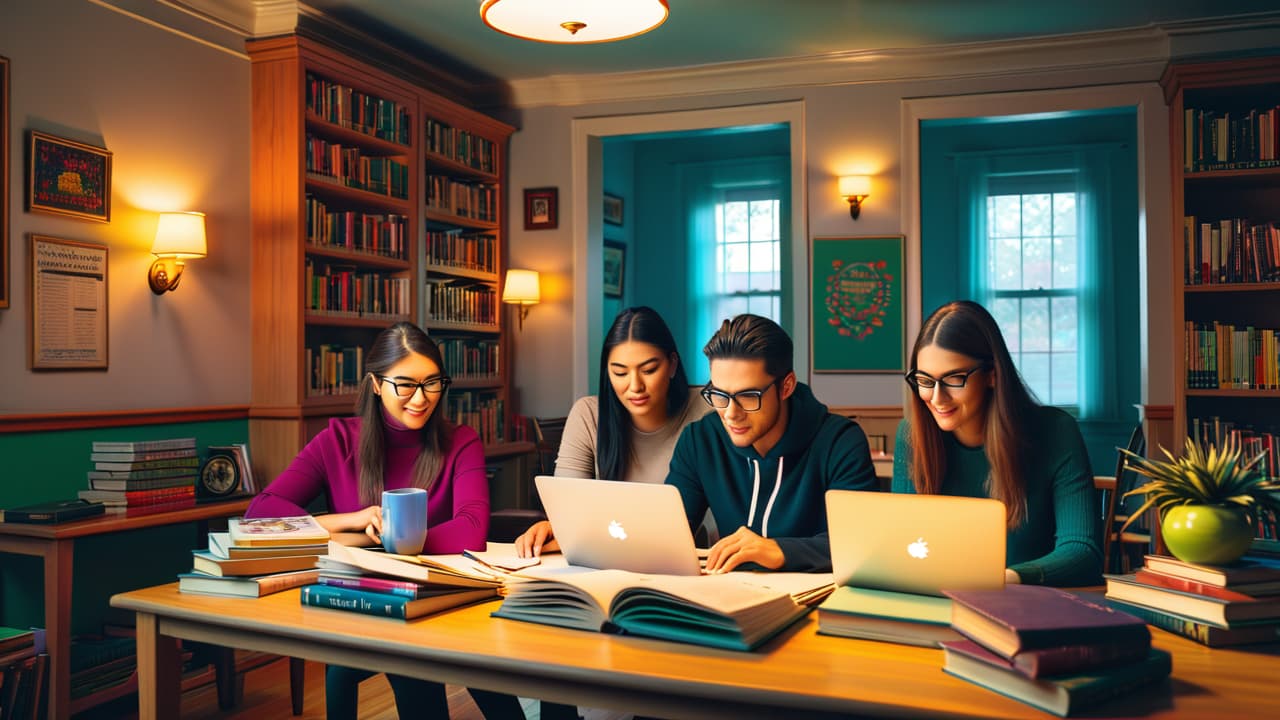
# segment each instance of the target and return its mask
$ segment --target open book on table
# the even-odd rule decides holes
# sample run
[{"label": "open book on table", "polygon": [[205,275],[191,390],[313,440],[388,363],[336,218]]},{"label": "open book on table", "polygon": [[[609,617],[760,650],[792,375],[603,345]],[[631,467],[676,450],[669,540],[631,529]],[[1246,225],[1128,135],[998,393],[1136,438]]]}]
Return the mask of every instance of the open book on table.
[{"label": "open book on table", "polygon": [[502,578],[482,565],[462,555],[397,555],[380,551],[348,546],[331,541],[328,550],[328,556],[316,565],[326,571],[345,571],[401,578],[427,584],[458,587],[496,588],[502,585]]},{"label": "open book on table", "polygon": [[544,569],[537,579],[508,582],[504,601],[493,616],[585,630],[624,633],[734,650],[753,650],[804,615],[833,588],[831,574],[733,572],[720,575],[684,576],[642,574],[619,570],[598,570],[571,566]]}]

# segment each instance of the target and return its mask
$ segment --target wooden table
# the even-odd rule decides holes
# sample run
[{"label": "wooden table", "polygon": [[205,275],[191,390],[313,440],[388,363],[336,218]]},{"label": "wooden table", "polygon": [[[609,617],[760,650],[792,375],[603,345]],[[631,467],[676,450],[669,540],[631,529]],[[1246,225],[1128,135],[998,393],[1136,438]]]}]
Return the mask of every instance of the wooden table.
[{"label": "wooden table", "polygon": [[241,515],[249,505],[248,498],[230,501],[202,504],[185,509],[132,516],[121,513],[110,513],[83,520],[54,524],[0,523],[0,552],[38,556],[43,559],[43,583],[46,637],[51,666],[50,675],[48,716],[55,720],[63,720],[71,715],[70,683],[71,608],[75,541],[79,538],[192,522],[199,523],[194,547],[204,547],[208,520]]},{"label": "wooden table", "polygon": [[[756,652],[746,653],[566,629],[489,617],[497,603],[484,603],[409,622],[300,605],[297,589],[254,600],[180,594],[172,584],[115,595],[112,605],[137,612],[140,719],[181,717],[176,637],[510,692],[521,696],[668,717],[780,717],[849,715],[1045,719],[1045,713],[943,673],[941,650],[816,635],[816,616],[811,614]],[[1173,678],[1102,707],[1106,714],[1160,718],[1280,717],[1280,694],[1273,688],[1280,670],[1277,645],[1253,650],[1212,649],[1155,629],[1154,644],[1173,653]]]}]

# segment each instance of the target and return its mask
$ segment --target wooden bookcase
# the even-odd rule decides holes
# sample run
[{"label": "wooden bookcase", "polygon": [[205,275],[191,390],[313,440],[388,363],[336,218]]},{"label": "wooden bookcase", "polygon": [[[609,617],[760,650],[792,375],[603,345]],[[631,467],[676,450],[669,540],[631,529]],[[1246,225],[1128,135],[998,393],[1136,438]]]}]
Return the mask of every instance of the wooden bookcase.
[{"label": "wooden bookcase", "polygon": [[[498,289],[506,227],[501,213],[506,147],[512,128],[317,41],[295,35],[248,42],[252,76],[251,206],[252,224],[252,396],[249,425],[256,473],[270,483],[331,417],[352,414],[363,355],[378,332],[399,320],[414,320],[438,340],[459,337],[488,339],[504,362],[482,380],[461,380],[450,393],[451,408],[459,392],[482,390],[499,401],[503,416],[490,422],[495,429],[507,427],[511,413],[506,331],[496,310],[489,323],[451,328],[447,338],[428,318],[427,279],[445,278]],[[427,231],[444,223],[448,227],[483,231],[492,237],[493,264],[489,272],[426,265]],[[483,182],[491,189],[492,213],[484,222],[427,207],[428,175]],[[427,149],[427,121],[442,121],[484,141],[492,170],[481,171]],[[498,456],[528,448],[506,445],[504,436],[491,432],[485,441],[488,453]],[[459,372],[446,361],[446,373]]]},{"label": "wooden bookcase", "polygon": [[1173,258],[1174,379],[1177,384],[1174,407],[1175,452],[1181,449],[1182,438],[1198,433],[1211,441],[1232,429],[1241,430],[1246,441],[1254,437],[1262,450],[1280,434],[1280,388],[1276,375],[1276,336],[1280,334],[1280,239],[1280,161],[1275,160],[1276,115],[1280,115],[1280,57],[1169,65],[1161,81],[1170,109],[1173,234],[1170,245]]}]

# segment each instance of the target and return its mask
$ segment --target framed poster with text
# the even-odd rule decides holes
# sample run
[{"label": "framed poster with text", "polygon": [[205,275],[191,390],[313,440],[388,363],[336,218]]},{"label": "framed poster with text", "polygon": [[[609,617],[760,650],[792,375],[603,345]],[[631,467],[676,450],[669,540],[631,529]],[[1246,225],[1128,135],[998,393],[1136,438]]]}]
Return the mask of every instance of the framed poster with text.
[{"label": "framed poster with text", "polygon": [[30,297],[29,362],[31,370],[108,369],[108,295],[107,291],[108,247],[101,245],[64,240],[33,234],[30,238],[30,276],[28,280]]},{"label": "framed poster with text", "polygon": [[903,371],[905,352],[905,307],[903,293],[903,235],[867,237],[814,237],[811,247],[810,287],[811,291],[811,360],[813,373],[886,373]]}]

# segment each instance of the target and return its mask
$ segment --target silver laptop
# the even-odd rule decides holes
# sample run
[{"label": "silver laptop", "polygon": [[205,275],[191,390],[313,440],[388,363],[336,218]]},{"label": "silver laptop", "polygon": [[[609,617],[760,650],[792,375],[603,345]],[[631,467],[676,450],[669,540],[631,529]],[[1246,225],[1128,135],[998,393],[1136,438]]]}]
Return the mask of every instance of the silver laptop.
[{"label": "silver laptop", "polygon": [[535,482],[543,505],[565,558],[570,565],[604,569],[619,569],[642,573],[700,575],[699,560],[678,489],[671,485],[547,476],[536,476]]},{"label": "silver laptop", "polygon": [[1001,589],[1004,584],[1006,533],[1004,504],[996,499],[836,490],[828,490],[826,497],[833,572],[836,584],[929,595],[941,595],[943,590]]}]

